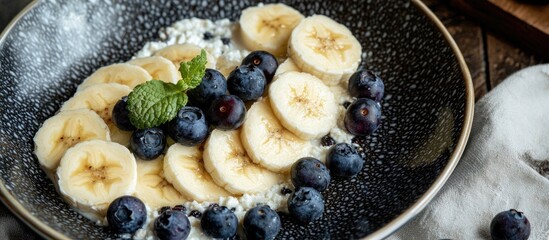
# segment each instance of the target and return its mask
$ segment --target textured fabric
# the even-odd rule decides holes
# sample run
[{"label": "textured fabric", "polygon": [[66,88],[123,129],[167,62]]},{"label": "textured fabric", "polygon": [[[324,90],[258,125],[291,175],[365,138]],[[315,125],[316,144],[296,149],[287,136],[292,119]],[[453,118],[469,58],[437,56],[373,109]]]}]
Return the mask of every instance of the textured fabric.
[{"label": "textured fabric", "polygon": [[524,212],[531,224],[531,232],[530,239],[549,239],[549,65],[539,65],[522,70],[512,75],[476,104],[473,126],[468,144],[459,164],[441,191],[422,213],[389,239],[419,239],[423,240],[434,239],[490,239],[489,225],[492,219],[497,213],[514,208]]}]

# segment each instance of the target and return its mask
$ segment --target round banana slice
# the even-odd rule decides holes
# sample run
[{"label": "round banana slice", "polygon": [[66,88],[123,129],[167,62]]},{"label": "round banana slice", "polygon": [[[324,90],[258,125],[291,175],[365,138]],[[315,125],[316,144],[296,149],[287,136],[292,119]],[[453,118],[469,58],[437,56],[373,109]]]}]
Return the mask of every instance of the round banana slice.
[{"label": "round banana slice", "polygon": [[317,78],[307,73],[293,72],[288,72],[278,76],[277,80],[270,85],[269,90],[270,102],[274,113],[280,121],[283,126],[302,139],[314,139],[319,138],[329,133],[331,129],[335,127],[338,114],[337,105],[334,95],[326,85]]},{"label": "round banana slice", "polygon": [[266,5],[246,8],[242,13],[239,21],[240,27],[241,38],[246,48],[253,51],[258,50],[264,50],[269,52],[274,55],[284,57],[286,56],[287,44],[293,29],[304,17],[300,12],[284,4],[264,4]]},{"label": "round banana slice", "polygon": [[302,70],[318,77],[328,85],[336,85],[343,79],[347,79],[356,71],[361,60],[362,48],[359,42],[348,28],[323,15],[314,15],[303,20],[293,31],[289,43],[288,54],[297,66]]},{"label": "round banana slice", "polygon": [[231,195],[222,188],[214,183],[211,177],[204,169],[202,157],[202,152],[196,147],[187,147],[176,143],[169,148],[164,158],[164,171],[165,177],[178,191],[182,193],[191,200],[200,202],[207,201],[217,201],[221,197],[226,197]]},{"label": "round banana slice", "polygon": [[110,141],[109,129],[99,115],[88,109],[80,109],[76,110],[60,112],[56,115],[46,120],[40,128],[34,137],[35,148],[34,152],[42,166],[49,170],[56,170],[62,157],[69,148],[80,142],[96,139]]},{"label": "round banana slice", "polygon": [[90,141],[82,142],[74,146],[67,151],[61,160],[57,173],[60,192],[71,205],[85,213],[94,214],[98,216],[105,216],[108,206],[115,198],[125,195],[130,195],[134,193],[137,181],[136,164],[133,154],[125,147],[116,143],[99,140],[92,140]]},{"label": "round banana slice", "polygon": [[131,91],[130,87],[116,83],[102,83],[100,84],[96,84],[79,91],[62,106],[61,111],[64,111],[78,109],[90,109],[94,111],[102,118],[109,128],[112,141],[119,143],[125,146],[128,146],[131,135],[131,131],[124,131],[116,127],[112,119],[112,111],[115,105],[123,96],[127,96]]},{"label": "round banana slice", "polygon": [[114,64],[100,68],[80,84],[78,91],[84,89],[92,85],[103,83],[116,83],[128,86],[131,90],[136,86],[152,79],[152,76],[144,69],[138,66],[126,63],[120,63],[118,64]]},{"label": "round banana slice", "polygon": [[148,206],[153,209],[157,209],[166,206],[172,206],[182,204],[187,201],[183,195],[179,191],[175,189],[173,185],[165,179],[163,167],[164,160],[162,156],[152,161],[137,160],[137,184],[135,192],[135,196],[144,202]]},{"label": "round banana slice", "polygon": [[[201,48],[193,44],[174,44],[176,45],[171,45],[161,49],[154,54],[156,56],[160,56],[170,60],[175,66],[178,70],[181,62],[186,62],[190,61],[201,53]],[[207,58],[207,62],[206,67],[208,68],[215,69],[216,63],[214,58],[210,53],[206,53]]]},{"label": "round banana slice", "polygon": [[241,134],[241,140],[243,145],[251,159],[256,163],[269,170],[276,172],[288,172],[294,162],[303,157],[307,157],[312,148],[311,143],[298,137],[283,127],[273,113],[269,104],[268,99],[264,99],[253,104],[246,114],[246,119],[242,127]]},{"label": "round banana slice", "polygon": [[240,140],[240,133],[236,130],[231,131],[213,130],[206,143],[204,151],[204,164],[206,171],[210,174],[217,185],[221,186],[231,193],[240,195],[246,193],[254,193],[263,191],[268,189],[280,181],[280,176],[261,167],[252,162],[247,155]]},{"label": "round banana slice", "polygon": [[163,57],[157,56],[152,56],[154,57],[137,58],[127,63],[138,66],[146,70],[152,77],[152,79],[159,80],[170,83],[177,83],[181,78],[180,74],[178,70],[171,61]]},{"label": "round banana slice", "polygon": [[299,72],[301,71],[295,64],[291,58],[289,58],[279,65],[277,69],[273,78],[273,81],[276,80],[277,76],[287,72]]}]

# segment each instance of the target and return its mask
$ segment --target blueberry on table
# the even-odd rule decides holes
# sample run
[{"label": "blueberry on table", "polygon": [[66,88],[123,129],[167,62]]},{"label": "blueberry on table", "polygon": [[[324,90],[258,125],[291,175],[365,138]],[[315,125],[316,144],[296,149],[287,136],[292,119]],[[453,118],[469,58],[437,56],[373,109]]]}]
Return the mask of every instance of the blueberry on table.
[{"label": "blueberry on table", "polygon": [[349,80],[348,86],[348,90],[351,96],[361,98],[368,98],[378,102],[382,100],[384,93],[384,84],[382,79],[378,75],[371,71],[367,70],[359,70],[352,75]]},{"label": "blueberry on table", "polygon": [[236,96],[232,95],[226,95],[218,98],[213,101],[210,107],[207,112],[207,116],[210,123],[217,128],[223,130],[231,130],[236,129],[243,124],[246,112],[245,104],[241,99]]},{"label": "blueberry on table", "polygon": [[288,209],[290,214],[293,218],[299,222],[304,223],[308,223],[316,220],[320,218],[324,211],[324,201],[320,192],[312,188],[306,187],[302,187],[290,195],[288,202]]},{"label": "blueberry on table", "polygon": [[186,239],[190,233],[191,229],[191,225],[189,220],[185,213],[181,211],[173,210],[167,210],[161,214],[155,219],[154,224],[154,231],[157,237],[161,240],[175,240]]},{"label": "blueberry on table", "polygon": [[491,236],[493,240],[525,240],[529,238],[531,228],[528,220],[524,214],[514,209],[509,210],[501,212],[496,215],[491,222],[490,226],[490,230]]},{"label": "blueberry on table", "polygon": [[267,83],[271,82],[272,79],[278,67],[278,63],[276,58],[268,52],[264,51],[254,51],[247,55],[242,61],[242,65],[251,65],[255,66],[260,69],[263,73],[266,79]]},{"label": "blueberry on table", "polygon": [[227,84],[229,93],[237,96],[244,101],[254,101],[261,97],[263,94],[267,83],[266,78],[262,71],[258,68],[252,65],[242,65],[237,68],[230,73],[227,79]]},{"label": "blueberry on table", "polygon": [[126,131],[132,131],[136,129],[130,121],[129,116],[129,112],[127,109],[127,103],[128,97],[124,96],[116,103],[113,109],[112,115],[112,119],[116,126],[120,129]]},{"label": "blueberry on table", "polygon": [[331,179],[329,171],[323,163],[317,159],[310,157],[305,157],[300,159],[292,165],[291,170],[291,179],[293,184],[296,188],[305,187],[310,187],[315,189],[318,191],[325,191],[329,184]]},{"label": "blueberry on table", "polygon": [[146,208],[143,202],[139,199],[135,197],[131,196],[123,196],[114,200],[109,206],[107,212],[107,220],[110,228],[114,231],[118,233],[133,233],[143,226],[145,222],[147,217],[147,213]]},{"label": "blueberry on table", "polygon": [[235,214],[228,209],[227,207],[223,206],[210,206],[203,214],[201,220],[201,226],[204,233],[209,236],[213,238],[230,238],[236,235],[238,223],[238,220]]},{"label": "blueberry on table", "polygon": [[354,147],[346,143],[340,143],[331,147],[328,152],[326,158],[326,164],[332,175],[335,176],[349,177],[353,176],[357,174],[362,170],[364,161],[360,155]]},{"label": "blueberry on table", "polygon": [[219,71],[212,69],[206,69],[204,75],[200,84],[195,88],[187,91],[187,93],[189,100],[193,105],[198,107],[202,109],[207,109],[212,101],[217,98],[223,95],[227,95],[227,82],[225,78]]},{"label": "blueberry on table", "polygon": [[200,144],[205,140],[208,135],[208,126],[205,115],[199,108],[195,107],[184,107],[180,109],[175,118],[170,121],[166,126],[167,133],[172,139],[181,144],[185,146],[194,146]]},{"label": "blueberry on table", "polygon": [[279,215],[267,205],[258,206],[248,210],[244,217],[243,222],[243,229],[247,239],[250,240],[270,240],[274,239],[280,230],[281,226],[281,221]]},{"label": "blueberry on table", "polygon": [[376,131],[379,126],[381,122],[381,106],[376,102],[370,99],[364,98],[359,98],[354,102],[347,108],[345,116],[344,121],[345,126],[348,132],[354,135],[361,136],[366,136],[371,134]]},{"label": "blueberry on table", "polygon": [[139,158],[143,160],[151,160],[155,159],[162,154],[166,145],[166,137],[162,129],[158,128],[150,128],[146,129],[142,129],[134,131],[131,136],[130,143],[130,147],[134,154]]}]

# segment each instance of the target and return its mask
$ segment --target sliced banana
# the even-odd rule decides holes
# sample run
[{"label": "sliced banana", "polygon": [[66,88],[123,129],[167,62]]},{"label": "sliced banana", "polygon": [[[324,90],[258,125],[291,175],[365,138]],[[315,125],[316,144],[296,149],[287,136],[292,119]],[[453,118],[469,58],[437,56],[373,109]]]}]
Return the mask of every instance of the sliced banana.
[{"label": "sliced banana", "polygon": [[[174,44],[176,45],[171,45],[161,49],[154,54],[156,56],[160,56],[170,60],[174,65],[178,70],[181,62],[187,62],[191,60],[196,56],[200,55],[202,49],[194,44]],[[215,69],[216,64],[215,60],[211,54],[207,53],[207,63],[205,67]]]},{"label": "sliced banana", "polygon": [[81,109],[61,112],[45,121],[34,137],[35,149],[35,153],[41,165],[50,171],[56,170],[62,157],[69,148],[80,142],[96,139],[110,141],[109,129],[99,115],[92,111],[87,109]]},{"label": "sliced banana", "polygon": [[214,183],[210,175],[205,171],[202,158],[202,153],[198,147],[187,147],[177,143],[169,148],[164,158],[164,171],[165,177],[178,191],[182,193],[191,200],[200,202],[207,201],[217,201],[221,197],[225,197],[230,196],[230,193]]},{"label": "sliced banana", "polygon": [[288,41],[293,30],[304,17],[300,12],[284,4],[264,4],[266,5],[246,8],[242,13],[239,21],[240,27],[241,38],[246,48],[253,51],[258,50],[265,50],[275,55],[285,57]]},{"label": "sliced banana", "polygon": [[278,76],[277,80],[270,85],[269,90],[270,101],[273,111],[284,127],[288,129],[299,137],[305,139],[312,139],[319,138],[329,133],[331,129],[335,127],[338,114],[337,105],[334,95],[326,85],[317,78],[307,73],[293,72],[288,72]]},{"label": "sliced banana", "polygon": [[293,163],[299,159],[308,155],[312,147],[311,143],[298,137],[283,127],[273,113],[267,98],[253,104],[246,114],[246,119],[242,127],[241,134],[241,140],[243,145],[251,159],[256,163],[269,170],[276,172],[285,172],[289,171]]},{"label": "sliced banana", "polygon": [[96,84],[79,91],[62,106],[61,111],[64,111],[78,109],[90,109],[96,112],[104,121],[110,129],[111,140],[125,146],[129,146],[129,140],[132,132],[120,130],[114,123],[112,119],[112,110],[114,106],[123,96],[127,96],[131,91],[130,87],[116,83],[102,83],[100,84]]},{"label": "sliced banana", "polygon": [[213,130],[206,143],[204,151],[204,165],[206,170],[212,177],[215,183],[230,192],[238,195],[246,193],[254,193],[263,191],[268,189],[280,181],[280,176],[259,166],[251,161],[246,152],[240,140],[240,132],[236,130],[231,131]]},{"label": "sliced banana", "polygon": [[105,216],[106,210],[111,202],[118,197],[125,195],[130,195],[134,193],[137,181],[136,164],[133,154],[125,147],[117,143],[98,140],[92,140],[77,144],[68,150],[61,160],[57,173],[60,192],[68,202],[76,208],[86,213],[94,214],[100,216]]},{"label": "sliced banana", "polygon": [[143,201],[148,206],[153,209],[157,209],[166,206],[172,206],[182,204],[187,201],[183,195],[179,191],[175,189],[173,185],[165,179],[163,167],[164,158],[161,155],[159,158],[149,161],[137,160],[137,184],[135,192],[135,196]]},{"label": "sliced banana", "polygon": [[276,71],[273,79],[276,80],[277,76],[287,72],[300,72],[301,70],[295,64],[291,58],[289,58],[279,65]]},{"label": "sliced banana", "polygon": [[356,71],[361,60],[362,48],[359,42],[348,28],[323,15],[314,15],[304,19],[293,31],[289,43],[288,54],[299,68],[304,71],[316,76],[322,80],[328,85],[336,85],[343,79],[348,79],[352,73]]},{"label": "sliced banana", "polygon": [[163,57],[157,56],[150,57],[142,58],[137,58],[127,63],[138,66],[146,70],[152,77],[152,79],[159,80],[170,83],[177,83],[181,78],[180,74],[178,70],[171,61]]},{"label": "sliced banana", "polygon": [[128,86],[131,89],[140,84],[152,79],[152,76],[144,69],[138,66],[126,63],[120,63],[118,64],[114,64],[100,68],[80,84],[78,91],[84,89],[92,85],[103,83],[116,83]]}]

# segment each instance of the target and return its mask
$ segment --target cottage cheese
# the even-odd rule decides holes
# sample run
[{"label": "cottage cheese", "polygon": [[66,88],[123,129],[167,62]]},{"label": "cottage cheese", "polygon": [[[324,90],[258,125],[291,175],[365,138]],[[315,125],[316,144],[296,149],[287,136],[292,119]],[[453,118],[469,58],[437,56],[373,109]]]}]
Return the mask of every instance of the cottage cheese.
[{"label": "cottage cheese", "polygon": [[[216,59],[216,68],[226,76],[240,64],[242,60],[249,52],[240,46],[232,36],[238,29],[238,24],[226,19],[215,21],[193,18],[182,20],[160,32],[160,41],[147,43],[134,57],[149,57],[164,47],[175,44],[191,43],[203,48]],[[287,211],[287,200],[289,196],[281,194],[282,188],[292,188],[288,175],[287,182],[276,185],[264,192],[253,194],[245,194],[239,197],[223,197],[214,202],[189,202],[182,204],[187,208],[187,212],[194,210],[204,212],[208,206],[214,203],[234,209],[234,213],[241,222],[247,210],[261,204],[266,204],[279,211]],[[343,124],[345,113],[344,102],[353,100],[349,95],[346,87],[348,82],[344,82],[339,85],[330,87],[338,103],[338,125],[330,131],[330,136],[337,142],[344,142],[351,143],[353,136],[347,133]],[[149,240],[156,239],[153,232],[154,220],[159,214],[156,210],[149,211],[147,223],[133,235],[133,239],[145,239]],[[211,239],[201,231],[199,219],[191,216],[189,219],[192,226],[188,239]],[[324,161],[329,147],[322,147],[319,139],[313,141],[313,147],[310,155]],[[212,35],[208,40],[203,39],[206,32]]]}]

